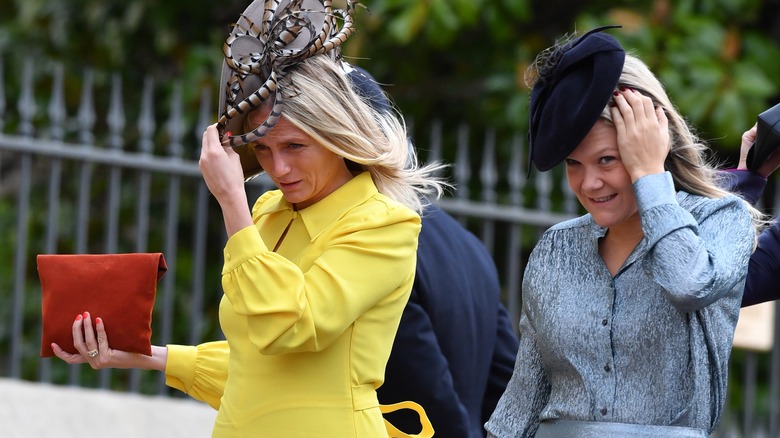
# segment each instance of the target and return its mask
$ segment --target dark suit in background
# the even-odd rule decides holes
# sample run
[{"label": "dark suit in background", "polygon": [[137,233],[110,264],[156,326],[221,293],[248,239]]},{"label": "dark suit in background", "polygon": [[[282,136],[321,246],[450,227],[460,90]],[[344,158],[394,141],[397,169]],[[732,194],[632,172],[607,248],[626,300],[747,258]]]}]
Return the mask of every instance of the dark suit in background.
[{"label": "dark suit in background", "polygon": [[[422,218],[422,228],[418,243],[416,276],[409,301],[404,310],[386,369],[384,384],[377,391],[380,404],[390,404],[408,400],[422,404],[438,438],[480,438],[486,436],[483,425],[490,417],[512,374],[519,343],[507,311],[501,303],[499,279],[494,262],[484,246],[477,238],[449,215],[435,206],[429,206]],[[350,66],[349,76],[356,90],[378,111],[391,111],[387,97],[371,75],[360,67]],[[411,433],[421,430],[417,414],[407,410],[383,415],[401,430]]]},{"label": "dark suit in background", "polygon": [[[757,247],[750,259],[742,303],[743,307],[779,299],[780,295],[780,224],[776,217],[770,225],[759,234]],[[750,203],[755,205],[763,192],[767,182],[765,178],[755,173],[745,170],[728,170],[724,175],[722,186],[727,189],[739,194]]]},{"label": "dark suit in background", "polygon": [[[483,425],[492,413],[512,374],[518,343],[508,313],[500,300],[500,285],[494,262],[481,242],[452,217],[432,205],[423,216],[418,248],[416,277],[409,302],[405,308],[387,367],[385,384],[378,389],[379,400],[383,405],[411,399],[423,406],[438,436],[445,438],[485,437]],[[417,416],[402,412],[384,415],[402,430],[413,432],[420,429]]]}]

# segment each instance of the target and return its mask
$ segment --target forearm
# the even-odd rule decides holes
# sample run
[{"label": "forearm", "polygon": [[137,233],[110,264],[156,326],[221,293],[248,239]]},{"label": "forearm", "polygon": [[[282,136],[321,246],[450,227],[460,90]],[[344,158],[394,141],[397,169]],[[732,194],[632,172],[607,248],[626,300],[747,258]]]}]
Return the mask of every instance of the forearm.
[{"label": "forearm", "polygon": [[666,298],[681,311],[690,312],[705,307],[726,294],[733,293],[733,286],[745,274],[735,266],[745,266],[752,250],[755,238],[750,215],[744,203],[733,197],[719,199],[699,200],[687,199],[685,208],[678,203],[668,174],[665,178],[649,176],[635,183],[638,207],[641,218],[643,232],[650,252],[646,263],[654,281],[663,288]]},{"label": "forearm", "polygon": [[233,235],[237,231],[252,224],[251,214],[248,208],[239,155],[229,147],[222,146],[216,124],[207,127],[203,135],[202,146],[199,163],[199,168],[207,186],[218,202],[222,211],[228,237]]},{"label": "forearm", "polygon": [[109,358],[104,362],[105,368],[132,369],[139,369],[165,371],[168,355],[168,351],[167,347],[156,346],[152,345],[152,355],[148,356],[138,353],[133,353],[116,350],[111,350]]},{"label": "forearm", "polygon": [[[654,281],[661,286],[667,299],[679,310],[686,312],[699,310],[724,297],[739,292],[740,288],[733,286],[740,282],[745,274],[744,269],[750,257],[755,239],[750,216],[744,209],[744,205],[738,204],[724,207],[704,218],[699,218],[698,227],[685,227],[673,231],[657,241],[647,262]],[[663,220],[660,214],[652,217],[655,222]]]},{"label": "forearm", "polygon": [[253,222],[250,211],[245,200],[230,198],[232,199],[221,200],[220,205],[222,212],[226,231],[228,238],[244,228],[253,225]]},{"label": "forearm", "polygon": [[137,355],[138,363],[134,368],[137,368],[150,370],[165,371],[167,361],[168,349],[164,346],[158,346],[152,345],[152,356]]}]

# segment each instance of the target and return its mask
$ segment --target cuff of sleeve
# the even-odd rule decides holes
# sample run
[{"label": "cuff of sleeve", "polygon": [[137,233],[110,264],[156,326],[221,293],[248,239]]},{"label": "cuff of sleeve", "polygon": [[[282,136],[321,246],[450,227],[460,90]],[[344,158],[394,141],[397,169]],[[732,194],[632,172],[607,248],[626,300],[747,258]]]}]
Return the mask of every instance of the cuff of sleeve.
[{"label": "cuff of sleeve", "polygon": [[669,204],[677,204],[676,194],[673,181],[670,173],[667,171],[662,173],[647,175],[639,179],[633,184],[639,212],[647,211],[660,205]]},{"label": "cuff of sleeve", "polygon": [[167,358],[165,370],[166,380],[166,385],[179,390],[186,392],[194,380],[197,355],[198,351],[197,346],[167,345]]},{"label": "cuff of sleeve", "polygon": [[250,225],[240,230],[231,236],[228,240],[224,249],[224,262],[222,274],[224,274],[231,271],[248,259],[268,251],[268,249],[254,225]]},{"label": "cuff of sleeve", "polygon": [[738,169],[729,169],[719,173],[719,184],[725,189],[741,196],[752,205],[756,205],[767,184],[767,178],[748,170]]},{"label": "cuff of sleeve", "polygon": [[641,218],[643,233],[649,248],[653,248],[660,239],[676,230],[687,227],[696,228],[697,223],[691,214],[680,206],[670,172],[648,175],[636,181],[634,185],[639,213]]}]

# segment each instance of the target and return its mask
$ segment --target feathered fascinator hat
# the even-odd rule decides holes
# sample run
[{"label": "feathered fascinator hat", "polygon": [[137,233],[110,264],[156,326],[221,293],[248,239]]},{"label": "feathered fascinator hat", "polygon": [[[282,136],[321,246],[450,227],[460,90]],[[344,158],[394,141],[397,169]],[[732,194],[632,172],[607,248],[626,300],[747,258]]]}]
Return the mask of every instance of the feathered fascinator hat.
[{"label": "feathered fascinator hat", "polygon": [[581,142],[596,122],[611,98],[621,75],[625,58],[625,52],[619,43],[610,35],[601,31],[620,26],[606,26],[592,30],[577,38],[542,52],[537,58],[534,64],[537,76],[531,92],[530,103],[529,137],[530,149],[529,160],[541,171],[549,170],[564,160]]},{"label": "feathered fascinator hat", "polygon": [[[217,124],[224,145],[233,147],[240,157],[245,180],[250,179],[263,171],[251,149],[243,146],[258,140],[274,127],[282,113],[283,104],[282,89],[289,85],[285,78],[290,69],[305,59],[317,55],[328,54],[336,59],[340,57],[340,46],[353,31],[352,13],[356,3],[348,0],[346,9],[332,9],[332,0],[255,0],[232,26],[232,30],[224,45],[224,60],[220,85],[219,110],[221,115]],[[244,133],[244,121],[248,113],[270,99],[273,104],[272,109],[266,120],[254,130]]]}]

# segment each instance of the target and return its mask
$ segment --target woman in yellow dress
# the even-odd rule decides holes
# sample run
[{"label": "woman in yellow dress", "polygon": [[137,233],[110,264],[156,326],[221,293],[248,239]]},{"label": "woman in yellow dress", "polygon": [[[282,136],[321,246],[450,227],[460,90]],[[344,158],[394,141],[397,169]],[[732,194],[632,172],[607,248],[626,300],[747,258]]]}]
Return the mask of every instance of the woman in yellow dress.
[{"label": "woman in yellow dress", "polygon": [[[440,195],[444,184],[432,176],[436,166],[418,167],[402,121],[390,113],[378,113],[352,89],[337,47],[352,32],[351,5],[344,11],[333,11],[328,1],[279,2],[272,0],[250,4],[226,42],[221,101],[222,119],[204,131],[199,165],[205,181],[221,208],[228,237],[224,252],[220,323],[226,339],[194,346],[154,346],[152,357],[111,349],[104,328],[112,323],[86,312],[73,322],[74,345],[80,354],[70,354],[53,344],[54,354],[69,363],[88,363],[94,368],[139,368],[165,371],[167,384],[219,409],[212,437],[370,437],[405,436],[384,422],[375,391],[382,383],[385,365],[413,282],[422,198]],[[250,210],[243,181],[264,170],[279,189],[262,194]],[[335,16],[341,15],[343,26],[338,28]]]}]

